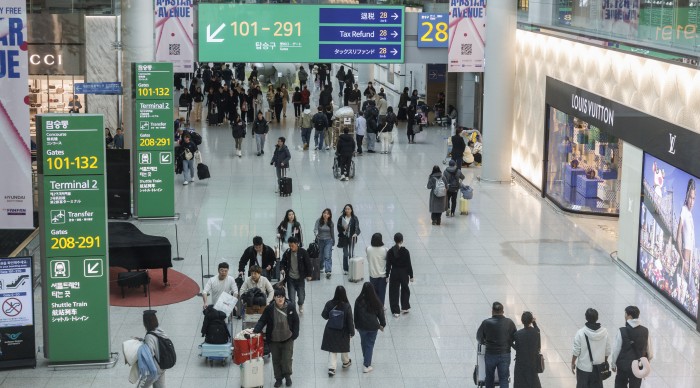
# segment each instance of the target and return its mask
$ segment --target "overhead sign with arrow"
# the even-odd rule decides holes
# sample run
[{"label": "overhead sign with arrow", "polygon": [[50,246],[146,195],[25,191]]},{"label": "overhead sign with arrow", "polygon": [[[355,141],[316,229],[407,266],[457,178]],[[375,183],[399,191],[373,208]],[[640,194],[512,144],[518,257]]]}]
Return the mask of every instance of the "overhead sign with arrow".
[{"label": "overhead sign with arrow", "polygon": [[355,62],[388,63],[404,63],[404,8],[400,6],[388,6],[367,8],[352,6],[261,4],[198,4],[199,44],[199,61],[206,62],[309,62],[343,60],[351,60]]}]

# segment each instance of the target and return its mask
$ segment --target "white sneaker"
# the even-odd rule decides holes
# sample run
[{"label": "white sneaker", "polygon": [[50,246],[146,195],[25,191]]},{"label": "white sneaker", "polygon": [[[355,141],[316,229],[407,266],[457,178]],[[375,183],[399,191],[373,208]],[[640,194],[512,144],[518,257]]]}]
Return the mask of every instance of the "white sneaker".
[{"label": "white sneaker", "polygon": [[348,271],[344,271],[344,275],[348,275]]},{"label": "white sneaker", "polygon": [[344,181],[346,177],[344,176],[346,175],[341,175],[340,180],[343,181]]},{"label": "white sneaker", "polygon": [[363,373],[368,373],[372,371],[373,371],[373,367],[371,366],[367,366],[369,367],[364,367],[363,369]]},{"label": "white sneaker", "polygon": [[327,150],[330,150],[330,147],[328,146],[327,145],[325,149]]},{"label": "white sneaker", "polygon": [[396,314],[393,314],[394,317],[397,318],[401,315],[394,313]]},{"label": "white sneaker", "polygon": [[183,185],[188,185],[188,181],[186,179],[184,182],[183,180]]}]

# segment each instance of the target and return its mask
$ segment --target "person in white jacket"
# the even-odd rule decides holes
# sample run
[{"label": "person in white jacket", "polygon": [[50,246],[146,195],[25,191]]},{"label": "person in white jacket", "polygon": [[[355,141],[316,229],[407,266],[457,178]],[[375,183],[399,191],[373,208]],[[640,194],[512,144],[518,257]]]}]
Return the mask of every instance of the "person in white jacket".
[{"label": "person in white jacket", "polygon": [[388,279],[386,276],[386,264],[387,248],[384,246],[381,233],[374,233],[371,238],[371,246],[367,247],[366,251],[370,280],[370,282],[373,286],[379,300],[384,307],[386,290]]},{"label": "person in white jacket", "polygon": [[[607,361],[611,353],[611,346],[608,337],[607,329],[602,327],[598,320],[598,313],[595,309],[589,308],[585,313],[586,323],[583,328],[579,329],[574,338],[571,366],[572,373],[575,373],[577,382],[576,388],[603,388],[603,382],[593,376],[593,364],[601,364]],[[590,353],[589,350],[589,342],[590,344]]]}]

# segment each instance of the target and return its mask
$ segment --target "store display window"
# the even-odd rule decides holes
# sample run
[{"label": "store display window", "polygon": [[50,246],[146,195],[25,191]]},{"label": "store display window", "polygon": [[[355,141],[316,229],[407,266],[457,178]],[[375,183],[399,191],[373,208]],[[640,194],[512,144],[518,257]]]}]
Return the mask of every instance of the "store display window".
[{"label": "store display window", "polygon": [[642,182],[642,197],[640,213],[640,228],[637,272],[695,321],[697,319],[698,309],[698,287],[700,283],[700,245],[694,224],[695,219],[700,220],[700,207],[695,206],[697,189],[700,182],[698,178],[645,152]]},{"label": "store display window", "polygon": [[604,130],[554,108],[550,106],[548,126],[548,159],[546,167],[545,195],[562,209],[573,212],[615,216],[619,215],[620,197],[620,170],[622,158],[621,141]]},{"label": "store display window", "polygon": [[30,132],[33,140],[36,135],[36,115],[44,113],[85,113],[86,111],[84,95],[75,95],[73,92],[75,83],[80,83],[84,82],[84,76],[60,75],[31,75],[29,79]]}]

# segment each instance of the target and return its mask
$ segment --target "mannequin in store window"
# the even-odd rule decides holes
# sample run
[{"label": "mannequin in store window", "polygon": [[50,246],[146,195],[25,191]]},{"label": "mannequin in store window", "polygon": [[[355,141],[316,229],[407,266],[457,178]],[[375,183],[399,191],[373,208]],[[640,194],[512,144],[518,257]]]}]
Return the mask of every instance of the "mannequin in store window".
[{"label": "mannequin in store window", "polygon": [[70,99],[69,104],[68,102],[69,112],[72,113],[80,113],[80,109],[82,109],[82,106],[77,95],[73,95]]}]

